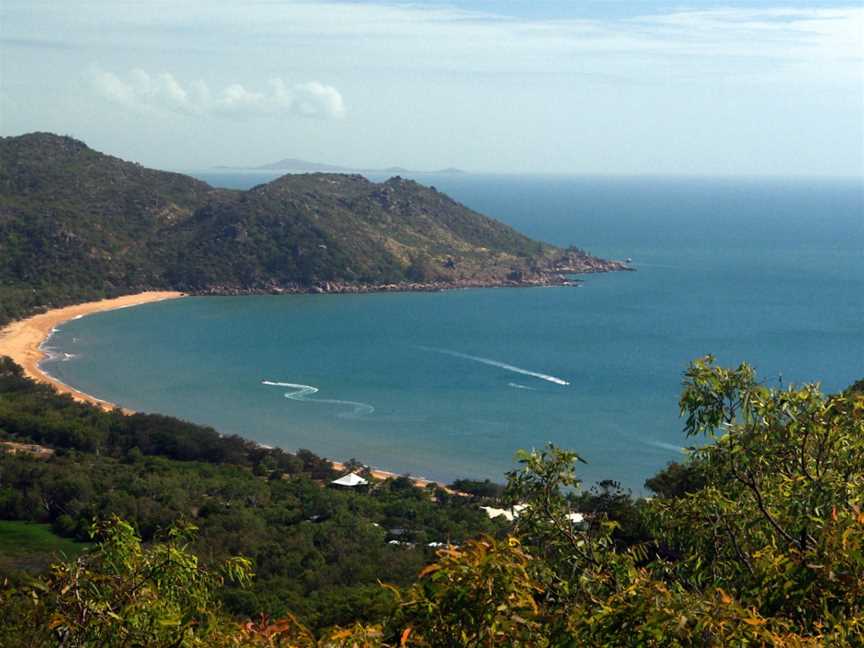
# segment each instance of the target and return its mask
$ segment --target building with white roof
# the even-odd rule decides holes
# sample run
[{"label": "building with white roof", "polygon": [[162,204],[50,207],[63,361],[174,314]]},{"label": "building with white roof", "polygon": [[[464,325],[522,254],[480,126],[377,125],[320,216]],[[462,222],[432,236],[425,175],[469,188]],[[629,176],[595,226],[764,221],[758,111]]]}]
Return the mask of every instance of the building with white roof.
[{"label": "building with white roof", "polygon": [[331,482],[331,486],[346,487],[351,488],[368,485],[368,481],[356,473],[350,473]]}]

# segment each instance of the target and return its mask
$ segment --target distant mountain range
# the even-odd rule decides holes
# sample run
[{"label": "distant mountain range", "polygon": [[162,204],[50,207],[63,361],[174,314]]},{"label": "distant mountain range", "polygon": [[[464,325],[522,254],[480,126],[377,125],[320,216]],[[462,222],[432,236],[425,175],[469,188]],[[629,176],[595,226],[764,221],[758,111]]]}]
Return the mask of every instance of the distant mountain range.
[{"label": "distant mountain range", "polygon": [[288,174],[246,191],[219,189],[185,175],[153,170],[90,149],[83,142],[43,132],[0,139],[0,322],[44,307],[149,289],[171,289],[200,294],[304,292],[362,292],[374,290],[434,290],[459,287],[565,284],[565,273],[627,269],[620,263],[600,260],[576,249],[565,250],[527,238],[508,226],[469,209],[437,190],[397,177],[377,184],[361,176],[334,173]]},{"label": "distant mountain range", "polygon": [[320,163],[294,158],[286,158],[275,162],[259,166],[250,167],[214,166],[213,170],[251,171],[280,171],[288,173],[364,173],[387,174],[466,174],[466,171],[452,167],[429,171],[419,171],[397,166],[382,168],[358,168]]}]

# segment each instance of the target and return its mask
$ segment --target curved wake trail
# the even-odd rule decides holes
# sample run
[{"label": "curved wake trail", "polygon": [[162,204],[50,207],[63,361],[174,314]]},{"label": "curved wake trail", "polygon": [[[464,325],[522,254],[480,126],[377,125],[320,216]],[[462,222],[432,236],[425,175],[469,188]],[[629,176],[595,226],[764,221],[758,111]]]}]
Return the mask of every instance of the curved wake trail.
[{"label": "curved wake trail", "polygon": [[285,392],[284,397],[290,400],[301,402],[310,402],[349,406],[353,408],[352,412],[337,414],[338,418],[356,418],[371,414],[375,411],[374,407],[368,404],[352,401],[332,399],[316,398],[309,398],[313,395],[319,392],[319,389],[313,386],[301,384],[261,380],[262,385],[288,388],[294,391]]},{"label": "curved wake trail", "polygon": [[491,359],[466,354],[452,350],[419,346],[422,350],[439,353],[476,362],[503,369],[516,373],[533,377],[563,386],[570,386],[569,382],[561,378],[529,370]]}]

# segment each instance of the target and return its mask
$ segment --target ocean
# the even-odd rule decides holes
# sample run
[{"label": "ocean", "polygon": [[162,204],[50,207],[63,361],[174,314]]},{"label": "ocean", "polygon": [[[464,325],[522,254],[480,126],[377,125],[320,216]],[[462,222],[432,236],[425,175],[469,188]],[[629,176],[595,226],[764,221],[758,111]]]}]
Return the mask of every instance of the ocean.
[{"label": "ocean", "polygon": [[[632,258],[636,271],[584,276],[581,287],[470,290],[433,293],[188,298],[89,316],[63,325],[47,344],[54,357],[43,366],[61,380],[95,396],[138,410],[170,414],[288,450],[307,448],[330,458],[355,458],[376,467],[448,481],[462,476],[503,480],[516,450],[552,442],[577,451],[588,463],[578,468],[586,485],[610,478],[641,494],[645,480],[700,440],[684,438],[677,404],[683,372],[692,358],[711,353],[725,366],[749,361],[768,385],[820,381],[825,391],[837,391],[864,376],[864,188],[860,179],[807,179],[485,176],[416,176],[475,209],[550,243],[579,246],[605,258]],[[241,188],[270,180],[275,174],[196,174],[214,185]]]}]

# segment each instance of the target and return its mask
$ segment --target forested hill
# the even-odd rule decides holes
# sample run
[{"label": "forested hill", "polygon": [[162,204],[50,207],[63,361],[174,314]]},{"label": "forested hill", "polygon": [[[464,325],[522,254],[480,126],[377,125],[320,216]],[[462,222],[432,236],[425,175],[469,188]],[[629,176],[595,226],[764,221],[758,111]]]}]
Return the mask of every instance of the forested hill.
[{"label": "forested hill", "polygon": [[94,151],[78,140],[46,133],[0,138],[0,322],[43,307],[146,289],[174,289],[202,293],[306,291],[350,291],[389,288],[418,289],[479,285],[529,285],[561,282],[565,271],[602,271],[623,269],[623,265],[596,259],[577,249],[563,250],[527,238],[511,228],[475,212],[435,190],[398,177],[375,184],[358,175],[324,174],[289,175],[246,191],[222,190],[181,174],[153,170]]}]

